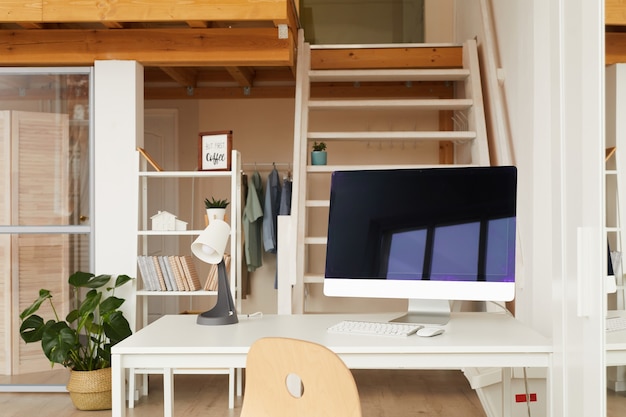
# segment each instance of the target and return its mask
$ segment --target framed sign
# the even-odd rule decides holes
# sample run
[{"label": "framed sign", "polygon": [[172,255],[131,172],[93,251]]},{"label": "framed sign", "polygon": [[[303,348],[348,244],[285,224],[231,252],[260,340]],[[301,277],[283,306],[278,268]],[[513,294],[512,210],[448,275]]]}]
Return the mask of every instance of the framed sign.
[{"label": "framed sign", "polygon": [[198,169],[203,171],[210,170],[231,170],[232,131],[218,131],[216,132],[203,132],[199,133],[198,155]]}]

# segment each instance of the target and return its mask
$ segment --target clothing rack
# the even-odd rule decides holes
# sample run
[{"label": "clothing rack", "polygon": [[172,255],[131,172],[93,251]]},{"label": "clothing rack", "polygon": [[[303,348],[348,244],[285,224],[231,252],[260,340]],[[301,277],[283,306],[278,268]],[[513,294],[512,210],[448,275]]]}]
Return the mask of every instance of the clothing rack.
[{"label": "clothing rack", "polygon": [[264,162],[252,162],[250,163],[242,163],[242,168],[241,172],[243,173],[245,171],[244,167],[252,168],[257,171],[266,171],[274,169],[278,169],[280,167],[286,167],[287,173],[285,178],[290,179],[292,178],[292,163],[282,162],[270,162],[272,163]]},{"label": "clothing rack", "polygon": [[285,167],[291,169],[292,163],[290,162],[251,162],[247,163],[242,163],[242,168],[249,167],[247,168],[268,167],[280,167],[278,166]]}]

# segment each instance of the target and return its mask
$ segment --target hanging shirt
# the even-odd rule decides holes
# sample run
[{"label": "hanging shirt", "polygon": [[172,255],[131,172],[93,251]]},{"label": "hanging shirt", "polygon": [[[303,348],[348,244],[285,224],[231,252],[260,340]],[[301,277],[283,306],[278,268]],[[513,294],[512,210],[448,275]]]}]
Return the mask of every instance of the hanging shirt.
[{"label": "hanging shirt", "polygon": [[266,252],[272,253],[276,253],[277,249],[277,219],[281,196],[281,188],[279,174],[275,167],[270,173],[268,177],[266,186],[263,223],[263,243]]},{"label": "hanging shirt", "polygon": [[279,210],[279,215],[290,215],[291,210],[292,188],[292,180],[289,178],[285,178],[283,182],[283,187],[281,193],[280,205]]},{"label": "hanging shirt", "polygon": [[248,271],[252,272],[262,265],[262,242],[263,210],[260,201],[260,197],[262,194],[262,181],[259,173],[256,170],[248,180],[248,191],[246,199],[246,205],[243,212],[242,220],[244,235],[244,249],[247,263]]}]

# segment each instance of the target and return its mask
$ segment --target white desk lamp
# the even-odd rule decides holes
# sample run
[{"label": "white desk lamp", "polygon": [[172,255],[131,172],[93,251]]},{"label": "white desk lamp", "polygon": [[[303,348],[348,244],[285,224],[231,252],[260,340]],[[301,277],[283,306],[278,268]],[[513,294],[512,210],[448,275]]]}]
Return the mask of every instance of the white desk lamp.
[{"label": "white desk lamp", "polygon": [[230,226],[225,222],[221,220],[213,219],[206,228],[191,245],[192,253],[205,263],[214,264],[218,264],[218,289],[217,302],[212,309],[198,315],[197,320],[197,324],[206,325],[222,325],[238,323],[237,314],[228,282],[228,277],[225,264],[223,258],[227,242],[230,236]]}]

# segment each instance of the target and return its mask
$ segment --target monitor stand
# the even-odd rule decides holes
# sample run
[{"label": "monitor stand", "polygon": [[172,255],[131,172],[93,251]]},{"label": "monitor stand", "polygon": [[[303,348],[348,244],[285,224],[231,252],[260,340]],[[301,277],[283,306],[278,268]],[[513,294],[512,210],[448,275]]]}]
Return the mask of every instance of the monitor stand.
[{"label": "monitor stand", "polygon": [[449,300],[410,299],[408,301],[408,309],[407,314],[392,320],[392,322],[413,323],[427,325],[444,325],[449,321],[451,309]]}]

